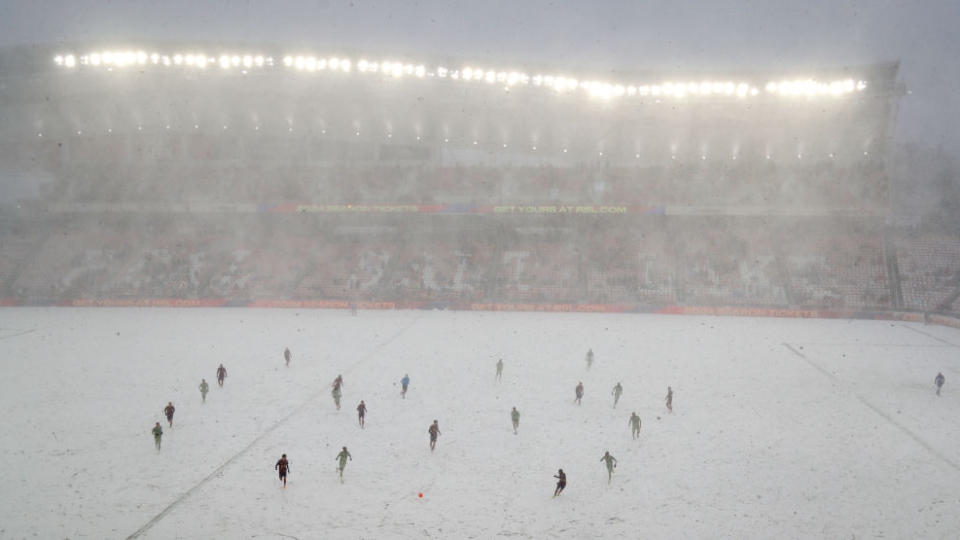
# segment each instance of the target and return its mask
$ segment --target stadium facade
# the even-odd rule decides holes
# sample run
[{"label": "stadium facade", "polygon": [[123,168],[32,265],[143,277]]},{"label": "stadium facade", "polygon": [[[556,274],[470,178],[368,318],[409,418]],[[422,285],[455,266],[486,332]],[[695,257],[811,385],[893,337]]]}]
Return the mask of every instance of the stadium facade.
[{"label": "stadium facade", "polygon": [[959,243],[945,236],[892,233],[883,226],[889,207],[885,158],[901,87],[895,62],[833,69],[699,73],[608,72],[445,58],[420,58],[263,45],[224,46],[160,43],[131,48],[84,44],[0,50],[0,170],[7,188],[0,255],[0,294],[7,304],[191,304],[341,306],[355,301],[374,307],[526,308],[635,311],[768,310],[772,313],[954,312]]}]

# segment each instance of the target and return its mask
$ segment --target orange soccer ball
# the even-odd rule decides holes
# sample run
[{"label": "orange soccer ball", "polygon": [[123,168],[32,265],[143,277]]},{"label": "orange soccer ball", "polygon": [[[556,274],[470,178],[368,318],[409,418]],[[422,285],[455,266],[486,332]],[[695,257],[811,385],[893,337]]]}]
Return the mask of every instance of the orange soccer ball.
[{"label": "orange soccer ball", "polygon": [[418,497],[421,498],[423,497],[423,493],[421,491],[419,494],[418,492]]}]

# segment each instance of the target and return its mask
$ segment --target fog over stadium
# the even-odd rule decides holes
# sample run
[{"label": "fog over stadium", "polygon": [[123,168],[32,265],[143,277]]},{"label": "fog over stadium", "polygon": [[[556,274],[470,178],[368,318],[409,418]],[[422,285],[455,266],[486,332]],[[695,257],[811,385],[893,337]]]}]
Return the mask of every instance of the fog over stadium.
[{"label": "fog over stadium", "polygon": [[[0,343],[8,359],[0,380],[28,383],[21,357],[102,390],[110,416],[89,433],[53,426],[29,409],[30,392],[0,392],[0,408],[29,434],[0,446],[7,463],[35,452],[50,463],[43,487],[80,475],[74,492],[60,491],[42,509],[58,515],[48,523],[22,514],[0,536],[138,536],[230,537],[253,530],[266,536],[308,537],[331,524],[299,515],[295,532],[269,530],[259,504],[262,488],[249,463],[293,440],[291,427],[322,423],[309,444],[334,445],[344,412],[313,417],[339,371],[375,411],[391,408],[390,430],[350,434],[350,445],[381,449],[425,418],[448,413],[486,434],[491,416],[524,397],[537,403],[524,409],[550,420],[535,437],[468,444],[467,426],[441,420],[463,445],[460,457],[417,455],[434,479],[467,464],[484,481],[442,480],[461,532],[542,537],[565,533],[529,484],[543,470],[488,483],[483,455],[508,448],[553,474],[555,461],[592,455],[594,440],[655,468],[680,439],[698,446],[710,416],[663,410],[663,390],[689,391],[728,422],[777,402],[760,424],[817,430],[764,386],[769,379],[791,388],[790,401],[841,394],[857,398],[816,412],[833,426],[846,416],[882,426],[898,451],[889,461],[851,458],[857,478],[823,473],[833,435],[800,447],[815,474],[797,473],[785,488],[805,486],[781,507],[779,489],[752,490],[792,464],[783,441],[754,425],[712,434],[704,450],[720,472],[694,472],[698,454],[616,494],[594,485],[591,497],[614,509],[639,509],[635,502],[675,488],[677,500],[716,511],[707,524],[673,519],[660,533],[776,530],[784,536],[884,535],[875,512],[899,511],[897,535],[940,536],[957,521],[941,517],[945,486],[908,478],[917,507],[879,495],[861,500],[853,529],[835,508],[902,460],[924,470],[958,474],[957,433],[923,420],[928,406],[947,418],[960,401],[927,391],[938,370],[952,384],[960,370],[949,362],[960,327],[960,81],[958,2],[673,2],[237,2],[78,1],[0,2]],[[619,417],[598,406],[570,414],[565,395],[580,376],[595,390],[623,379],[643,392],[641,415],[667,421],[651,433],[661,460],[612,436]],[[244,422],[237,410],[266,412],[203,460],[170,429],[164,440],[198,466],[202,480],[141,444],[158,410],[171,398],[199,434]],[[403,519],[385,520],[405,488],[378,495],[366,518],[380,524],[339,530],[341,537],[450,536],[440,519],[419,530],[423,507],[404,501]],[[100,467],[98,443],[115,445],[147,480],[134,483],[134,494],[93,501],[108,482],[84,472]],[[217,393],[217,408],[196,409],[195,386],[222,360],[256,406],[238,409],[241,393]],[[224,471],[243,502],[195,530],[182,527],[207,507],[190,496],[215,487]],[[45,416],[85,410],[86,395],[63,381],[42,388]],[[486,526],[501,510],[487,503],[473,516],[457,491],[479,496],[504,488],[520,510],[504,525]],[[724,475],[740,475],[735,495],[758,521],[725,522],[722,491],[703,492],[692,483],[725,484]],[[400,442],[387,460],[370,460],[362,490],[342,492],[347,507],[409,456]],[[525,380],[480,386],[475,376],[502,355],[521,365]],[[395,405],[393,384],[407,369],[430,398]],[[619,516],[572,526],[581,537],[600,527],[626,537],[632,523]],[[115,369],[140,347],[151,349],[117,377],[139,394],[106,392]],[[311,481],[329,492],[293,503],[303,509],[328,503],[340,487],[316,472]],[[4,465],[0,479],[19,483],[29,501],[45,500],[23,472]],[[539,453],[556,431],[575,439],[573,453]],[[739,471],[740,444],[762,439],[745,452],[770,478]],[[611,371],[583,373],[583,354],[592,347]],[[886,442],[864,427],[856,439],[872,452]],[[288,372],[271,358],[287,346],[299,361]],[[729,390],[694,380],[717,369]],[[64,509],[74,494],[96,509]],[[160,335],[169,330],[180,346],[166,349]],[[53,450],[61,438],[78,441],[76,449]],[[418,469],[402,470],[403,482],[419,482]],[[872,377],[871,349],[883,358]],[[638,361],[637,349],[663,338]],[[250,526],[219,523],[244,515]],[[261,444],[275,430],[287,438]],[[746,327],[764,327],[759,342]],[[474,402],[456,398],[477,389]]]}]

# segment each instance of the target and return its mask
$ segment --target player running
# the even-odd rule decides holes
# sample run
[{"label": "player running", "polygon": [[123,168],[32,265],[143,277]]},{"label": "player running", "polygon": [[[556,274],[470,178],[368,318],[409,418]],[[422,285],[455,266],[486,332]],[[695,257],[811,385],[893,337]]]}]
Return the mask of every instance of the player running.
[{"label": "player running", "polygon": [[428,428],[428,432],[430,436],[430,447],[431,451],[434,451],[436,445],[437,439],[441,432],[440,431],[437,420],[434,420],[433,424]]},{"label": "player running", "polygon": [[227,375],[227,371],[221,362],[218,368],[216,373],[217,375],[217,379],[219,387],[223,387],[225,379]]},{"label": "player running", "polygon": [[365,404],[362,399],[357,408],[358,414],[358,419],[360,427],[363,428],[364,424],[365,414],[367,410],[367,406]]},{"label": "player running", "polygon": [[282,488],[285,489],[287,484],[287,476],[290,469],[288,460],[286,454],[282,454],[282,457],[276,462],[275,469],[279,471],[279,478],[283,484]]},{"label": "player running", "polygon": [[497,363],[496,364],[496,373],[495,380],[499,381],[501,379],[503,368],[503,364],[504,366],[502,359],[499,359]]},{"label": "player running", "polygon": [[613,407],[616,408],[618,402],[623,391],[622,387],[620,382],[618,382],[611,392],[614,397],[614,403]]},{"label": "player running", "polygon": [[945,378],[941,372],[939,372],[935,379],[936,393],[937,396],[940,396],[941,388],[945,382]]},{"label": "player running", "polygon": [[342,450],[334,460],[339,460],[339,474],[342,479],[344,469],[345,469],[348,458],[352,461],[352,457],[348,451],[346,446]]},{"label": "player running", "polygon": [[553,477],[558,479],[558,480],[553,498],[559,496],[565,488],[567,483],[567,479],[565,474],[563,470],[559,468],[558,474]]},{"label": "player running", "polygon": [[292,354],[288,347],[286,347],[283,354],[285,360],[286,366],[287,367],[289,367],[291,359],[292,359]]},{"label": "player running", "polygon": [[672,388],[668,386],[668,391],[667,395],[665,399],[666,405],[666,406],[671,414],[672,412],[672,403],[673,393]]},{"label": "player running", "polygon": [[605,461],[608,474],[608,485],[612,478],[612,474],[617,465],[617,461],[609,452],[605,452],[604,456],[602,457],[600,461]]},{"label": "player running", "polygon": [[594,361],[594,354],[592,350],[593,349],[588,349],[588,353],[587,351],[586,356],[587,369],[590,370]]},{"label": "player running", "polygon": [[575,390],[576,394],[575,402],[580,406],[581,402],[584,392],[584,388],[582,382],[579,382]]},{"label": "player running", "polygon": [[199,389],[201,393],[202,399],[202,403],[205,403],[205,398],[209,390],[209,386],[205,379],[202,379],[202,381],[200,385],[199,384]]},{"label": "player running", "polygon": [[519,425],[520,417],[520,413],[514,406],[511,412],[511,418],[514,431],[514,434],[517,434],[517,430]]},{"label": "player running", "polygon": [[163,432],[160,423],[156,421],[156,424],[152,431],[155,441],[156,450],[159,452],[161,448],[161,440]]},{"label": "player running", "polygon": [[405,396],[407,392],[409,383],[410,381],[409,377],[406,373],[403,378],[401,380],[402,389],[401,393],[401,397],[405,399]]},{"label": "player running", "polygon": [[344,386],[343,383],[342,375],[338,374],[337,378],[333,381],[332,385],[334,389],[339,390]]},{"label": "player running", "polygon": [[176,408],[172,404],[172,402],[168,402],[168,404],[163,410],[164,413],[169,423],[169,427],[173,428],[172,427],[173,416]]},{"label": "player running", "polygon": [[639,416],[634,412],[633,412],[628,422],[631,427],[632,431],[632,438],[635,439],[639,438],[640,434],[641,426],[641,420]]}]

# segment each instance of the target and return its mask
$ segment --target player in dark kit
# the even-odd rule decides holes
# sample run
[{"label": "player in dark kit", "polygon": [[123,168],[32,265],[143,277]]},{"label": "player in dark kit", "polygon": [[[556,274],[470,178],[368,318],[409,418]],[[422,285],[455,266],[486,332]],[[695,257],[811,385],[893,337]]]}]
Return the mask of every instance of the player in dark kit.
[{"label": "player in dark kit", "polygon": [[172,428],[172,424],[173,416],[176,408],[172,405],[172,402],[168,402],[168,404],[163,410],[169,423],[169,427]]},{"label": "player in dark kit", "polygon": [[226,377],[227,376],[227,372],[223,365],[224,364],[220,364],[216,372],[217,376],[218,385],[222,388]]},{"label": "player in dark kit", "polygon": [[408,375],[404,374],[406,375],[401,379],[402,389],[401,394],[402,398],[405,398],[410,380]]},{"label": "player in dark kit", "polygon": [[343,386],[343,382],[342,375],[337,374],[339,375],[337,377],[334,381],[332,385],[335,390],[340,390]]},{"label": "player in dark kit", "polygon": [[673,393],[672,388],[668,386],[668,391],[667,395],[665,399],[666,406],[671,414],[672,412],[672,403]]},{"label": "player in dark kit", "polygon": [[286,454],[282,454],[282,457],[277,462],[274,469],[279,471],[279,478],[283,484],[283,489],[287,488],[286,487],[287,481],[287,477],[289,470],[289,463]]},{"label": "player in dark kit", "polygon": [[939,372],[935,379],[936,393],[937,396],[940,396],[941,388],[945,382],[945,378],[941,372]]},{"label": "player in dark kit", "polygon": [[563,470],[559,468],[558,475],[553,476],[558,479],[554,495],[552,496],[556,497],[562,493],[566,486],[567,481],[566,476]]},{"label": "player in dark kit", "polygon": [[289,348],[285,348],[285,350],[283,354],[287,368],[288,367],[292,358],[292,354]]},{"label": "player in dark kit", "polygon": [[582,382],[579,382],[575,390],[576,394],[575,402],[579,405],[581,402],[584,392],[584,388]]},{"label": "player in dark kit", "polygon": [[495,380],[499,381],[500,380],[501,380],[504,363],[503,362],[500,358],[496,364],[496,373]]},{"label": "player in dark kit", "polygon": [[365,415],[367,407],[362,399],[357,408],[358,414],[358,420],[361,428],[365,427],[364,426]]},{"label": "player in dark kit", "polygon": [[200,385],[199,384],[199,389],[201,392],[202,399],[202,403],[205,403],[205,398],[208,392],[209,388],[209,386],[205,379],[202,379],[202,381]]},{"label": "player in dark kit", "polygon": [[437,439],[440,434],[440,432],[437,420],[434,420],[433,424],[428,428],[428,432],[430,436],[430,448],[432,452],[435,448]]},{"label": "player in dark kit", "polygon": [[639,438],[640,434],[641,426],[641,420],[639,416],[634,412],[633,412],[628,422],[631,426],[632,430],[632,438],[635,439]]}]

